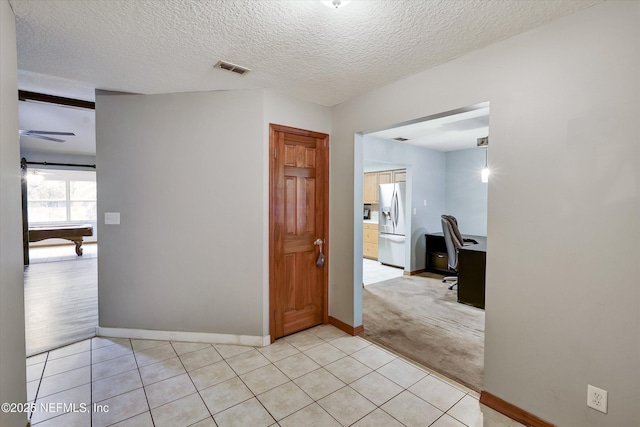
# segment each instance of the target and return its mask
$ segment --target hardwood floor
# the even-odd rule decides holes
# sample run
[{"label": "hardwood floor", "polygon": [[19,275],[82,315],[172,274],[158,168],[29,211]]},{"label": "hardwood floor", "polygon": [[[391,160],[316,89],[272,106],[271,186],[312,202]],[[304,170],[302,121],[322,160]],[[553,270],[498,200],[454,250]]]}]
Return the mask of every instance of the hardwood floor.
[{"label": "hardwood floor", "polygon": [[97,287],[97,257],[71,259],[73,260],[55,262],[35,263],[25,267],[24,275],[25,301],[25,332],[27,357],[94,336],[98,320]]}]

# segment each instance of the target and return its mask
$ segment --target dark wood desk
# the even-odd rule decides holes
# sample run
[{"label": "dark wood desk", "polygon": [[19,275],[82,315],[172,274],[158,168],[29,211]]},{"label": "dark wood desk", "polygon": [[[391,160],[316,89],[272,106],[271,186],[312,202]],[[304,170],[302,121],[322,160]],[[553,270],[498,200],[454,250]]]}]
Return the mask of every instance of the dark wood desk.
[{"label": "dark wood desk", "polygon": [[447,275],[454,275],[455,271],[448,269],[448,258],[446,246],[443,233],[440,232],[436,233],[425,234],[426,242],[426,253],[425,270],[430,272]]},{"label": "dark wood desk", "polygon": [[82,225],[80,226],[62,226],[38,227],[30,228],[28,232],[29,238],[29,242],[35,242],[47,239],[55,238],[59,238],[71,241],[75,243],[75,251],[78,256],[82,256],[83,252],[82,248],[83,236],[93,236],[93,230],[91,225]]},{"label": "dark wood desk", "polygon": [[485,305],[485,287],[486,265],[486,237],[478,236],[472,236],[479,244],[465,246],[458,251],[458,264],[457,268],[458,272],[458,302],[463,303],[484,309]]},{"label": "dark wood desk", "polygon": [[[458,251],[458,282],[457,289],[459,302],[484,309],[485,303],[485,277],[486,255],[486,236],[463,235],[463,239],[475,239],[479,243],[465,246]],[[426,234],[426,255],[425,270],[443,275],[456,275],[456,272],[448,268],[448,257],[443,232]]]}]

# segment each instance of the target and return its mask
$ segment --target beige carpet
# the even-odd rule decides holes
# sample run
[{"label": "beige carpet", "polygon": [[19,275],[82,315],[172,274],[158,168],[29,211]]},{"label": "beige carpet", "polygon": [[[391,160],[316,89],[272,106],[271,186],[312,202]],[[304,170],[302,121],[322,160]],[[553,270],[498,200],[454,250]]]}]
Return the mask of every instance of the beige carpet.
[{"label": "beige carpet", "polygon": [[476,391],[482,391],[484,362],[484,328],[485,314],[483,310],[456,302],[456,290],[451,291],[434,275],[424,274],[416,276],[405,276],[366,286],[363,290],[363,318],[364,332],[362,336],[385,346],[431,369],[463,384]]}]

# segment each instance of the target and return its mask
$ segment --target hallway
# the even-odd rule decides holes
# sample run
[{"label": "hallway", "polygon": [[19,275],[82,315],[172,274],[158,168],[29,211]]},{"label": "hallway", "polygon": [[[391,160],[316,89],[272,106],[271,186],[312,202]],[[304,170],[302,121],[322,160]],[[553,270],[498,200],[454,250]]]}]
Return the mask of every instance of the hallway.
[{"label": "hallway", "polygon": [[[330,325],[322,325],[284,338],[269,346],[258,348],[244,346],[113,338],[93,338],[27,359],[28,401],[35,401],[36,410],[32,418],[33,425],[43,427],[94,426],[177,427],[278,426],[287,427],[310,426],[335,427],[352,425],[363,427],[385,426],[480,427],[515,427],[521,425],[480,404],[476,393],[361,338],[349,336]],[[93,410],[84,412],[42,411],[37,408],[51,403],[83,404]]]}]

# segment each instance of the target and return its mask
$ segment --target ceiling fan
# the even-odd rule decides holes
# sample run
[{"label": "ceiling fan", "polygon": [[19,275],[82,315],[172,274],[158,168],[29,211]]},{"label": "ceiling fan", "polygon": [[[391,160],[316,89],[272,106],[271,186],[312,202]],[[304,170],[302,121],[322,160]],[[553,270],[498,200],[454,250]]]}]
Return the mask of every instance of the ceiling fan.
[{"label": "ceiling fan", "polygon": [[42,131],[32,130],[19,130],[20,135],[26,136],[61,143],[66,141],[63,139],[56,138],[46,135],[59,136],[75,136],[75,133],[69,132]]}]

